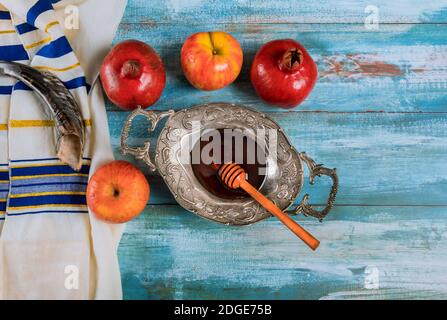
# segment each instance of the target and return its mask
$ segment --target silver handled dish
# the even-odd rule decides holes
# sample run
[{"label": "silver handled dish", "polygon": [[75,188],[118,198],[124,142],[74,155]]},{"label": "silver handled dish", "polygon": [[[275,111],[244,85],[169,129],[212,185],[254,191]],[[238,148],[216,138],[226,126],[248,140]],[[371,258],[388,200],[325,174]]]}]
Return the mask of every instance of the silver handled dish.
[{"label": "silver handled dish", "polygon": [[[338,177],[335,170],[317,164],[303,152],[297,152],[291,144],[279,125],[265,114],[238,105],[223,103],[214,103],[196,106],[178,111],[156,111],[137,109],[130,114],[124,126],[121,137],[121,149],[123,154],[129,154],[142,161],[153,171],[158,171],[179,204],[186,209],[202,217],[221,223],[231,225],[244,225],[254,223],[271,216],[264,208],[250,197],[238,197],[230,199],[217,195],[205,187],[194,172],[192,162],[183,156],[193,150],[184,150],[193,146],[206,130],[227,129],[237,129],[252,132],[271,130],[276,132],[276,147],[272,148],[267,135],[261,143],[265,147],[266,165],[265,175],[259,190],[282,210],[289,208],[298,196],[302,188],[304,179],[303,161],[310,170],[310,183],[314,185],[315,177],[325,175],[331,177],[332,185],[325,208],[320,211],[315,209],[308,202],[310,196],[306,194],[300,203],[288,212],[292,214],[302,213],[307,216],[312,216],[321,220],[329,213],[334,204],[338,187]],[[150,152],[150,141],[145,142],[142,147],[129,147],[127,141],[133,121],[137,116],[144,116],[151,122],[147,131],[152,132],[163,118],[168,118],[158,137],[153,161]],[[199,124],[198,130],[194,124]]]}]

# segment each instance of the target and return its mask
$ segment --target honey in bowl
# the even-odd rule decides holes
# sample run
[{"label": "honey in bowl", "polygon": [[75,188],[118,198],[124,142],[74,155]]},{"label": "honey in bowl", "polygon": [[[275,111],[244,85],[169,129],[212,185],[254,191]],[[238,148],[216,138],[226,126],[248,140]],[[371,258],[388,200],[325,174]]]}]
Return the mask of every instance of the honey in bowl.
[{"label": "honey in bowl", "polygon": [[231,189],[221,182],[217,172],[219,165],[231,161],[240,165],[245,171],[247,175],[246,178],[250,184],[259,190],[263,183],[265,178],[266,164],[266,157],[264,149],[251,137],[240,130],[228,129],[213,129],[204,133],[191,150],[191,164],[193,173],[201,185],[211,193],[221,198],[226,199],[246,198],[249,197],[247,193],[240,189]]}]

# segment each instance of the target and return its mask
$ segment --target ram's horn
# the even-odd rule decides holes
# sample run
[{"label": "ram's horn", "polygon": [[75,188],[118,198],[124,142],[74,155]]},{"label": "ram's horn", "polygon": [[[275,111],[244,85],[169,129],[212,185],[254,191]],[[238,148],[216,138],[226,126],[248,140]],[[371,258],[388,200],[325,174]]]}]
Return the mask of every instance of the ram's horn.
[{"label": "ram's horn", "polygon": [[82,165],[82,159],[85,137],[84,128],[84,124],[79,106],[73,96],[60,79],[48,72],[43,72],[26,65],[12,62],[0,61],[0,75],[5,75],[13,77],[21,81],[36,92],[43,102],[51,111],[55,122],[57,138],[57,142],[56,149],[58,158],[67,164],[75,170],[79,171]]}]

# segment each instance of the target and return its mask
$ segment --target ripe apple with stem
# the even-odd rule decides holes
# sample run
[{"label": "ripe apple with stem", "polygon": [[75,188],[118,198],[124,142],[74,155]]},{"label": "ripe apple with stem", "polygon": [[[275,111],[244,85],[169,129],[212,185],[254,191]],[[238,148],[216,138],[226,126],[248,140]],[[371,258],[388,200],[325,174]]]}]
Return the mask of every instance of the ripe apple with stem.
[{"label": "ripe apple with stem", "polygon": [[181,50],[181,63],[183,71],[186,77],[191,84],[198,89],[210,91],[220,89],[232,83],[238,76],[241,70],[243,61],[243,53],[240,45],[236,39],[228,33],[219,31],[213,32],[201,32],[191,35],[184,43]]}]

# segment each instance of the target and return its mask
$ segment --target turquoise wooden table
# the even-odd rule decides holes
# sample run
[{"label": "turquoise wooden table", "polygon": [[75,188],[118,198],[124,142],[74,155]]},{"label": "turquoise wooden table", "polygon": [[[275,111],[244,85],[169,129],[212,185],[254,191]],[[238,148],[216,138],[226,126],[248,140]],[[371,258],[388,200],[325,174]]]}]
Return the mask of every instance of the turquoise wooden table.
[{"label": "turquoise wooden table", "polygon": [[[158,175],[150,175],[143,165],[129,158],[148,174],[152,194],[146,211],[128,225],[119,249],[124,295],[128,299],[292,299],[447,298],[447,1],[342,1],[328,0],[317,2],[306,1],[130,0],[115,41],[133,38],[147,42],[160,53],[167,69],[168,82],[162,98],[154,105],[155,110],[179,109],[206,102],[229,102],[242,104],[267,113],[282,125],[294,146],[330,167],[337,167],[341,182],[335,209],[323,223],[299,216],[295,218],[322,241],[320,248],[313,253],[273,218],[245,227],[223,226],[197,217],[178,206]],[[248,69],[255,53],[263,42],[278,38],[293,38],[305,45],[318,64],[319,80],[310,97],[297,109],[290,111],[269,107],[258,99],[249,82]],[[220,91],[206,92],[196,90],[187,83],[181,71],[179,53],[182,43],[192,32],[222,30],[232,33],[243,46],[245,60],[242,73],[234,84]],[[128,114],[108,103],[108,114],[115,155],[120,159],[119,142],[120,130]],[[323,204],[331,181],[322,179],[314,186],[306,185],[303,191],[311,194],[314,205]],[[140,144],[148,137],[142,120],[131,133],[132,144]]]}]

